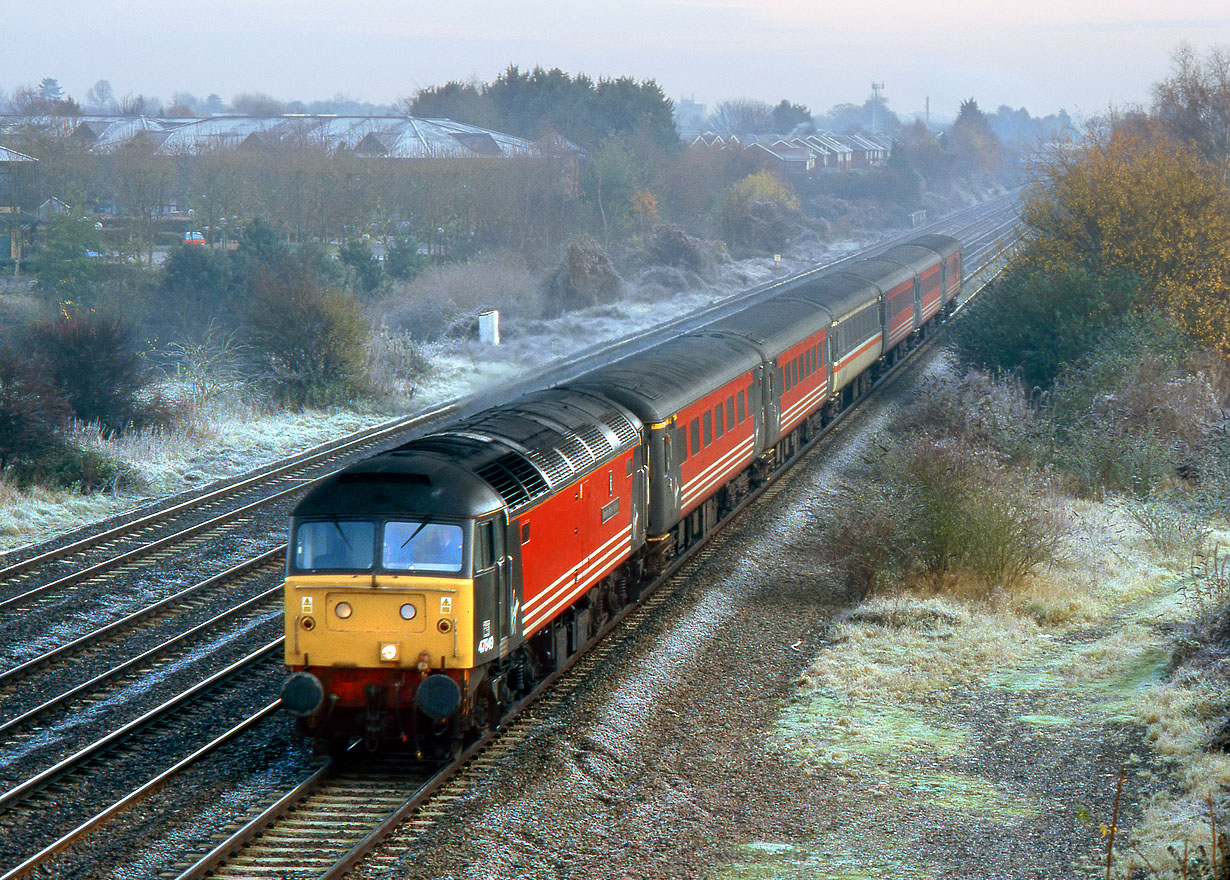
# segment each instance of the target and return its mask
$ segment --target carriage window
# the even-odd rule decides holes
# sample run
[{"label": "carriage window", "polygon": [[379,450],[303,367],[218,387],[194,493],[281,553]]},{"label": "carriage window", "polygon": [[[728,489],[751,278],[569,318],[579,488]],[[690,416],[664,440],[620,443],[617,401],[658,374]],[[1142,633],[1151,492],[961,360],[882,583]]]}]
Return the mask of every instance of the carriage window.
[{"label": "carriage window", "polygon": [[723,435],[725,431],[724,422],[724,412],[722,404],[720,403],[714,407],[714,430],[716,439],[720,439]]},{"label": "carriage window", "polygon": [[701,443],[700,426],[699,417],[692,420],[690,425],[691,441],[691,455],[695,455],[699,453],[701,449]]},{"label": "carriage window", "polygon": [[703,445],[707,448],[712,442],[713,437],[712,422],[712,413],[707,410],[703,415]]},{"label": "carriage window", "polygon": [[296,530],[294,549],[294,564],[297,569],[341,570],[370,570],[374,563],[374,547],[375,523],[366,521],[325,521],[300,523]]},{"label": "carriage window", "polygon": [[794,385],[800,381],[800,360],[802,359],[796,357],[792,363]]},{"label": "carriage window", "polygon": [[733,395],[728,397],[726,403],[726,421],[728,428],[732,428],[736,424],[734,399]]},{"label": "carriage window", "polygon": [[385,524],[383,548],[383,565],[386,569],[457,573],[462,570],[463,556],[462,530],[461,525],[415,521],[391,521]]},{"label": "carriage window", "polygon": [[741,389],[738,393],[737,400],[738,420],[741,424],[745,420],[746,416],[745,395],[745,390]]},{"label": "carriage window", "polygon": [[494,555],[493,546],[493,524],[490,520],[478,524],[475,533],[475,542],[473,551],[475,571],[484,571],[492,567]]},{"label": "carriage window", "polygon": [[789,363],[786,363],[781,366],[783,378],[783,392],[789,391],[792,386],[791,378],[792,372]]},{"label": "carriage window", "polygon": [[687,435],[687,430],[684,428],[679,428],[673,445],[679,449],[680,462],[685,461],[689,455],[689,451]]}]

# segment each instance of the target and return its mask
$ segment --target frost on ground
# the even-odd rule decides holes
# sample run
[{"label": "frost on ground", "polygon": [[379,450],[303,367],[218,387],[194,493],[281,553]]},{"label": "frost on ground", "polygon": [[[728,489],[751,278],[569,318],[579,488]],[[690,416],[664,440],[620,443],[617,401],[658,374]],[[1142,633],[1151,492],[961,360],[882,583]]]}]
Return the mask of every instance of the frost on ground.
[{"label": "frost on ground", "polygon": [[[74,439],[124,461],[131,475],[120,480],[113,494],[85,496],[66,490],[20,489],[0,483],[0,551],[9,550],[105,519],[154,499],[199,488],[212,481],[239,474],[340,437],[438,403],[488,389],[589,346],[639,331],[714,303],[744,289],[838,257],[867,245],[863,242],[846,241],[825,245],[804,241],[776,267],[767,258],[729,264],[721,278],[698,290],[665,291],[656,285],[633,286],[624,301],[568,314],[552,321],[523,317],[502,324],[503,345],[494,349],[469,339],[446,339],[423,346],[431,370],[410,398],[390,398],[360,409],[338,408],[289,413],[258,406],[237,394],[194,407],[190,418],[171,432],[145,431],[108,439],[89,426],[77,426]],[[173,400],[177,389],[169,385],[165,390]]]}]

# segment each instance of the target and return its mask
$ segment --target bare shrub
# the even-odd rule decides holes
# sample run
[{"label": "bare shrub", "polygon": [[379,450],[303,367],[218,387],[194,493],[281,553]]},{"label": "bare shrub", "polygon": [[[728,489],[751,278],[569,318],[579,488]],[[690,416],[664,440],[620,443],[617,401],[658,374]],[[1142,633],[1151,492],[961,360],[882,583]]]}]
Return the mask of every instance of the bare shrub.
[{"label": "bare shrub", "polygon": [[1021,583],[1032,568],[1055,561],[1061,541],[1069,526],[1058,504],[1026,483],[1013,485],[1009,483],[974,492],[968,497],[968,526],[970,531],[965,562],[983,588],[990,589],[1000,585],[1010,589]]},{"label": "bare shrub", "polygon": [[822,532],[821,552],[825,559],[838,569],[846,586],[863,595],[869,595],[899,579],[909,570],[909,555],[904,533],[895,511],[891,487],[869,479],[842,483],[837,490],[837,502]]},{"label": "bare shrub", "polygon": [[151,368],[140,350],[136,328],[130,320],[90,311],[35,325],[24,340],[34,360],[68,403],[77,417],[86,422],[97,422],[107,431],[119,432],[129,428],[168,423],[170,413],[164,402],[151,395],[140,395],[150,379]]},{"label": "bare shrub", "polygon": [[386,323],[392,330],[407,333],[415,340],[432,341],[448,334],[451,328],[463,327],[485,309],[499,309],[505,318],[538,313],[540,296],[523,259],[504,253],[480,256],[464,263],[442,265],[426,270],[411,281],[393,283],[390,294],[367,310],[375,323]]},{"label": "bare shrub", "polygon": [[587,237],[580,237],[569,243],[562,260],[544,282],[544,296],[543,313],[548,317],[555,317],[574,310],[615,302],[623,296],[623,281],[615,270],[609,256],[599,243]]},{"label": "bare shrub", "polygon": [[917,431],[894,443],[883,443],[866,479],[845,486],[825,531],[824,557],[840,569],[849,585],[868,592],[901,577],[922,577],[936,586],[972,581],[984,593],[996,588],[1015,589],[1035,566],[1054,560],[1068,525],[1039,471],[1006,467],[1001,455],[967,437]]},{"label": "bare shrub", "polygon": [[386,324],[381,326],[372,334],[367,347],[366,374],[369,385],[374,391],[405,400],[413,398],[422,380],[430,371],[430,364],[409,333],[392,330]]},{"label": "bare shrub", "polygon": [[1140,348],[1127,352],[1114,349],[1079,370],[1067,370],[1045,401],[1046,416],[1055,424],[1057,462],[1074,476],[1081,492],[1096,496],[1104,492],[1123,492],[1147,501],[1158,487],[1181,476],[1198,473],[1208,459],[1209,446],[1220,426],[1225,425],[1225,379],[1219,368],[1203,370],[1173,355]]},{"label": "bare shrub", "polygon": [[1035,457],[1038,443],[1044,439],[1045,430],[1035,402],[1026,392],[1023,384],[1017,375],[994,377],[986,371],[972,369],[955,382],[949,379],[930,379],[922,383],[914,402],[906,414],[907,421],[931,433],[985,446],[1014,461]]},{"label": "bare shrub", "polygon": [[187,338],[167,344],[166,353],[174,365],[174,380],[186,387],[191,401],[198,405],[214,399],[236,387],[243,379],[241,364],[247,348],[240,340],[238,330],[224,330],[216,321],[211,320],[200,338],[192,339]]},{"label": "bare shrub", "polygon": [[269,383],[274,398],[293,408],[349,402],[356,395],[365,357],[364,344],[368,331],[355,298],[324,287],[312,273],[300,268],[284,267],[277,271],[261,268],[253,285],[253,299],[247,321],[247,340],[258,368]]},{"label": "bare shrub", "polygon": [[712,280],[719,263],[731,261],[723,243],[702,241],[690,235],[681,228],[670,224],[661,224],[654,229],[631,256],[632,263],[647,266],[663,266],[686,270],[705,280]]},{"label": "bare shrub", "polygon": [[1130,518],[1145,530],[1151,542],[1158,551],[1170,555],[1193,552],[1211,532],[1206,515],[1198,508],[1180,498],[1169,500],[1128,498],[1120,505]]}]

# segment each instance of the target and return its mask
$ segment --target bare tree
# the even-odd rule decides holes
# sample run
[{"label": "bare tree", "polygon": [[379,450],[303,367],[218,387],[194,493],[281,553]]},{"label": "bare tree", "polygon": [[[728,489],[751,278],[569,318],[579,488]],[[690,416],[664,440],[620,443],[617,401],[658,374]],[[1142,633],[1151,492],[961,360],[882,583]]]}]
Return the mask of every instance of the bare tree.
[{"label": "bare tree", "polygon": [[107,79],[99,79],[88,91],[86,97],[86,107],[90,110],[101,113],[113,113],[119,110],[113,87]]},{"label": "bare tree", "polygon": [[1201,60],[1189,43],[1181,43],[1172,54],[1172,75],[1153,87],[1153,112],[1166,128],[1182,140],[1193,143],[1207,159],[1224,162],[1230,161],[1230,48],[1221,46],[1211,48],[1207,57]]},{"label": "bare tree", "polygon": [[773,108],[765,102],[748,99],[739,99],[721,102],[709,118],[709,124],[713,131],[722,134],[749,134],[769,132],[775,130]]}]

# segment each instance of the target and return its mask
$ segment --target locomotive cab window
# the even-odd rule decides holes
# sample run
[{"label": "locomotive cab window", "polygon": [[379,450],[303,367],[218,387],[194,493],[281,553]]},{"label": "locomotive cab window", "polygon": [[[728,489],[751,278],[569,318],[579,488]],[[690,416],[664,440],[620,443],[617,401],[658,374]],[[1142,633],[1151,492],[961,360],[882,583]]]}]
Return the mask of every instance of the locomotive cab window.
[{"label": "locomotive cab window", "polygon": [[350,570],[370,570],[374,563],[374,549],[375,523],[368,521],[329,520],[299,523],[295,531],[294,550],[294,565],[296,569],[333,571]]},{"label": "locomotive cab window", "polygon": [[385,524],[382,560],[384,569],[455,574],[462,572],[464,557],[463,529],[460,524],[411,521],[390,521]]}]

